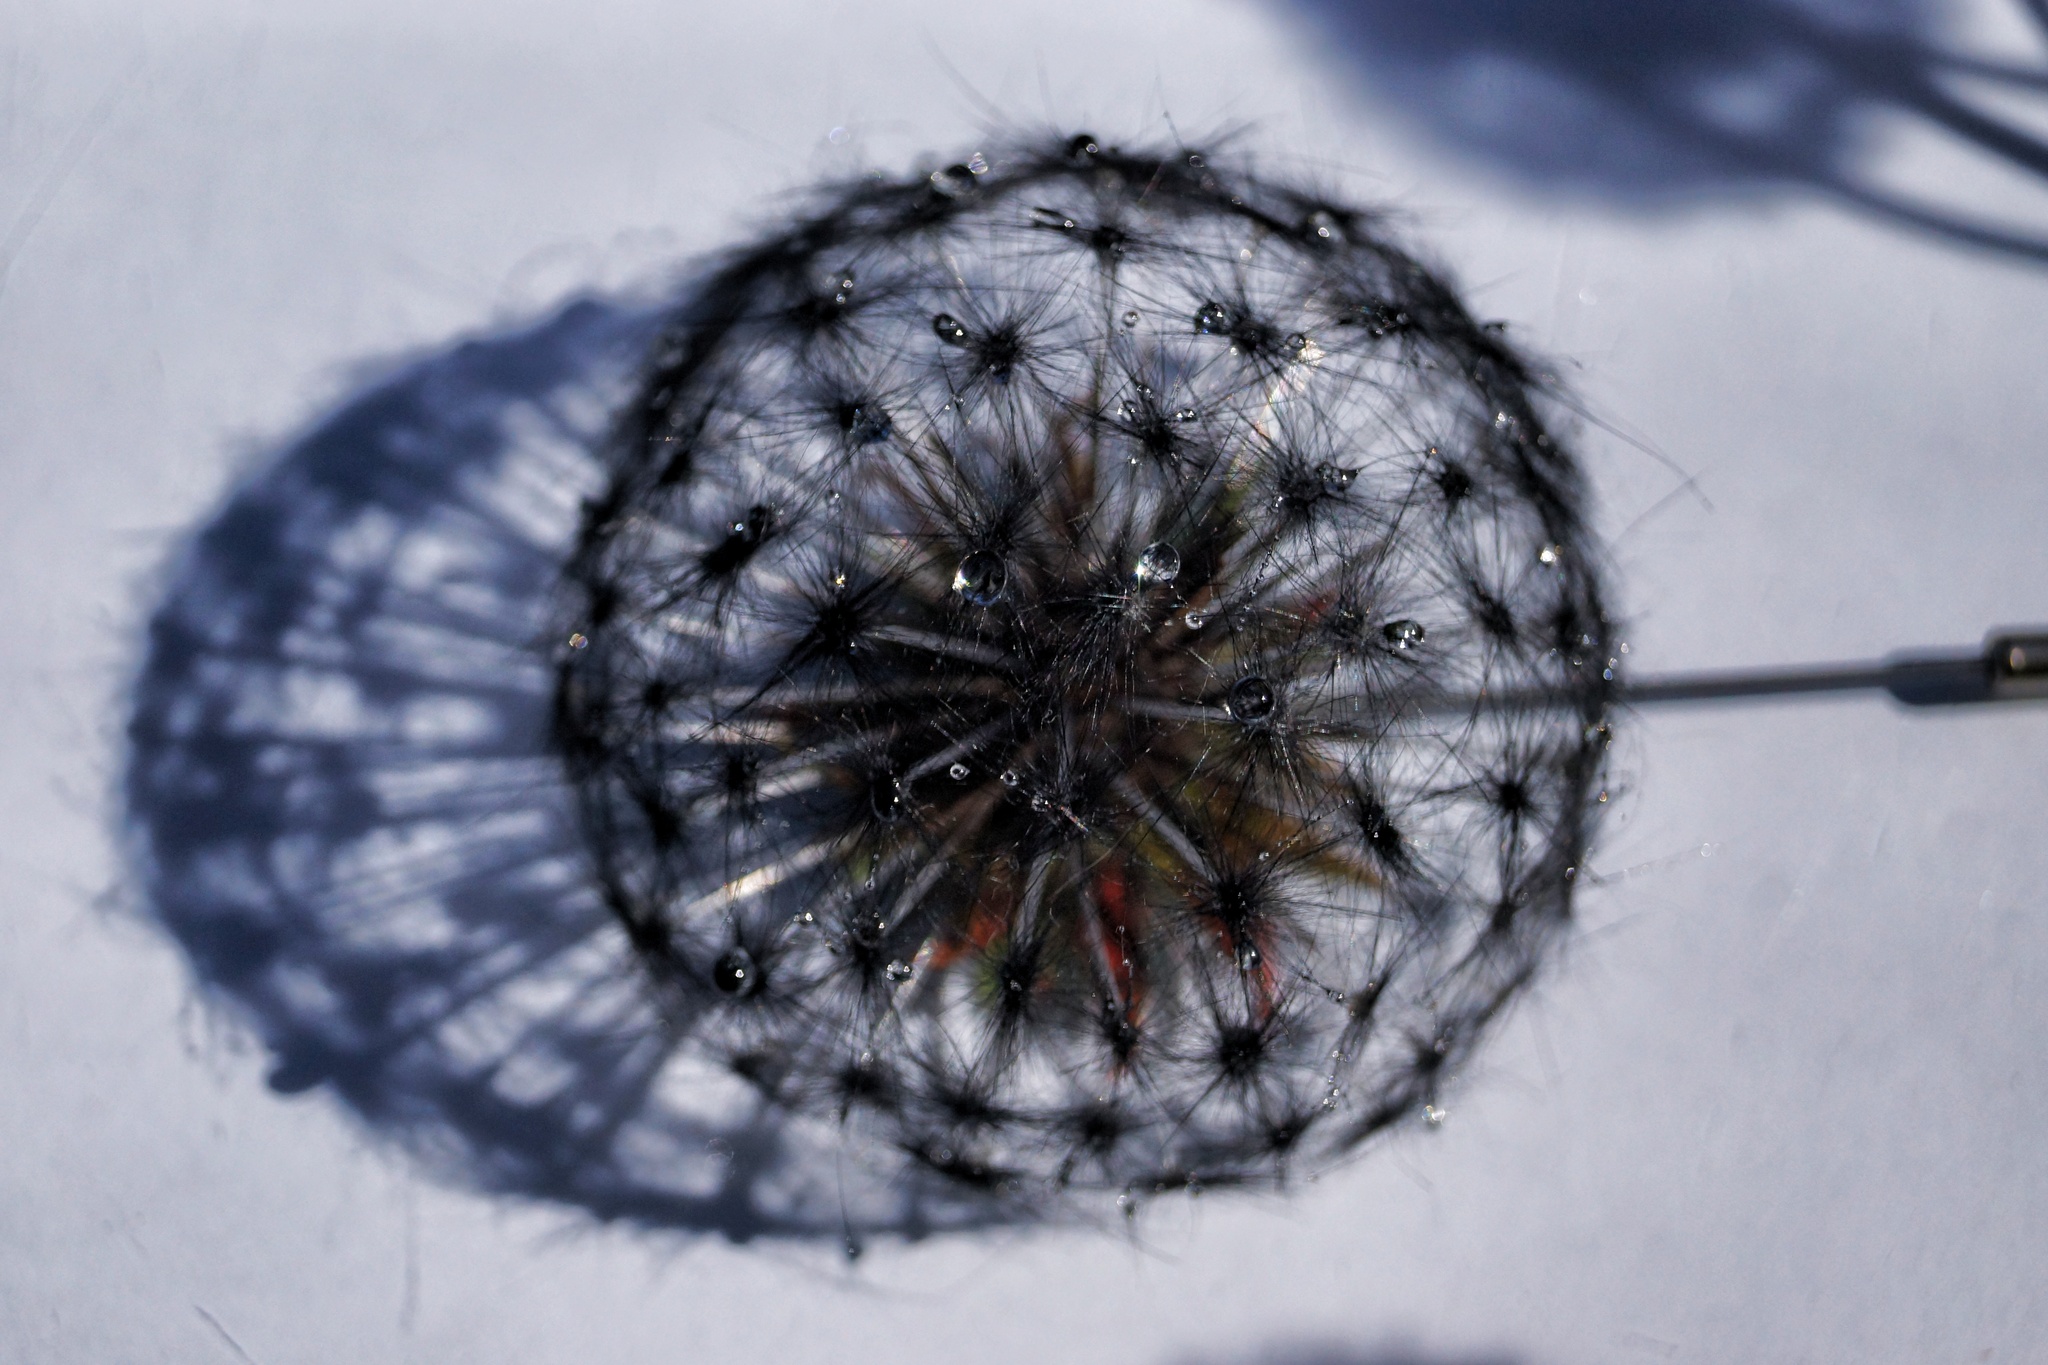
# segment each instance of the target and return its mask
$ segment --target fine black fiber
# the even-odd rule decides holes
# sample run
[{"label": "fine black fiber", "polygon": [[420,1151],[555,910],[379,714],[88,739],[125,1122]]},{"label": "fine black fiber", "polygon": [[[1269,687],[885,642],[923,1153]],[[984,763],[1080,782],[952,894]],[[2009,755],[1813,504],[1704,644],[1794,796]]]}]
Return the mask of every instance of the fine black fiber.
[{"label": "fine black fiber", "polygon": [[[590,858],[674,1040],[698,1059],[699,1100],[831,1130],[854,1169],[939,1179],[965,1194],[1043,1213],[1066,1191],[1149,1192],[1277,1182],[1422,1112],[1567,924],[1608,745],[1610,630],[1580,471],[1545,424],[1533,370],[1444,283],[1387,239],[1379,216],[1185,150],[1126,153],[1085,136],[1019,145],[923,176],[831,187],[802,221],[735,254],[670,315],[610,439],[608,487],[587,503],[560,640],[555,736],[576,788]],[[1457,704],[1489,692],[1555,695],[1547,709]]]}]

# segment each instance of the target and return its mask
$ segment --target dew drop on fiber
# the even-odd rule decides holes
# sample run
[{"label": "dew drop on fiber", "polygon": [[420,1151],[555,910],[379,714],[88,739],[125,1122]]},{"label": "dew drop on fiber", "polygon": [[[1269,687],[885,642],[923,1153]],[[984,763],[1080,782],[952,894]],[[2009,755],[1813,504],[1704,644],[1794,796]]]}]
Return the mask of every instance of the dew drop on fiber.
[{"label": "dew drop on fiber", "polygon": [[1179,575],[1181,568],[1181,556],[1176,547],[1164,540],[1147,545],[1140,554],[1134,567],[1133,576],[1141,586],[1154,584],[1163,585],[1172,583]]},{"label": "dew drop on fiber", "polygon": [[979,550],[970,553],[963,558],[953,576],[952,589],[973,606],[986,607],[1000,599],[1007,583],[1008,569],[1002,557],[993,551]]},{"label": "dew drop on fiber", "polygon": [[933,172],[929,178],[932,189],[945,199],[957,200],[967,195],[975,189],[975,172],[970,164],[960,163]]},{"label": "dew drop on fiber", "polygon": [[1426,631],[1422,623],[1409,619],[1399,619],[1388,623],[1383,627],[1382,634],[1387,643],[1397,651],[1409,652],[1421,646],[1426,639]]},{"label": "dew drop on fiber", "polygon": [[752,956],[745,948],[735,946],[717,959],[712,970],[712,981],[718,990],[730,997],[751,993],[758,980],[758,969]]},{"label": "dew drop on fiber", "polygon": [[1252,722],[1264,719],[1272,713],[1276,700],[1273,688],[1263,677],[1252,675],[1238,680],[1230,690],[1226,704],[1231,716],[1241,722]]}]

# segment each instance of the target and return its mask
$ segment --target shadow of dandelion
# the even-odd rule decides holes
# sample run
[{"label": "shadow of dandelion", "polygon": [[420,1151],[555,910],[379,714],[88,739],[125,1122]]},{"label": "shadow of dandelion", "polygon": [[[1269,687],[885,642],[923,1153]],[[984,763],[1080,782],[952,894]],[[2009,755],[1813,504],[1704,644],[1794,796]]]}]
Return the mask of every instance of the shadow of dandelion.
[{"label": "shadow of dandelion", "polygon": [[584,496],[602,483],[593,445],[657,323],[654,314],[586,300],[527,330],[459,345],[421,361],[357,397],[277,456],[184,548],[150,632],[132,715],[126,796],[152,912],[185,950],[208,997],[228,1003],[270,1052],[272,1087],[289,1095],[325,1085],[377,1131],[397,1138],[439,1172],[492,1192],[566,1203],[602,1217],[745,1238],[918,1231],[985,1219],[988,1211],[899,1182],[850,1182],[759,1105],[692,1076],[592,882],[549,736],[553,675],[542,639]]},{"label": "shadow of dandelion", "polygon": [[[2048,261],[2048,237],[2038,229],[1999,224],[1958,204],[1952,188],[1894,189],[1873,172],[1874,154],[1900,129],[1938,136],[1983,163],[2036,179],[2048,177],[2048,146],[2023,108],[2048,96],[2048,63],[1975,56],[1950,45],[1957,7],[1928,0],[1740,0],[1710,5],[1622,0],[1459,0],[1423,6],[1388,0],[1287,0],[1335,48],[1376,95],[1452,144],[1547,188],[1565,187],[1626,199],[1664,198],[1763,187],[1806,187],[1951,241]],[[2020,21],[2048,42],[2048,9],[2037,0],[2017,0]]]},{"label": "shadow of dandelion", "polygon": [[[1332,1343],[1306,1343],[1272,1347],[1231,1358],[1235,1365],[1517,1365],[1522,1356],[1504,1353],[1465,1354],[1447,1355],[1399,1343],[1375,1348],[1361,1348]],[[1175,1357],[1176,1365],[1215,1365],[1216,1357]]]}]

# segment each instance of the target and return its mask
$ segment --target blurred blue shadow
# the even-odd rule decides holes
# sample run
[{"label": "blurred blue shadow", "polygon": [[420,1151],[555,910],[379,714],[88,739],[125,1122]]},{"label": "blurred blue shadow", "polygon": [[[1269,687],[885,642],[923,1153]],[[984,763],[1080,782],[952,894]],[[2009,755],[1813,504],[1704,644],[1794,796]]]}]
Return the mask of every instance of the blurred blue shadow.
[{"label": "blurred blue shadow", "polygon": [[1444,1354],[1397,1343],[1367,1348],[1324,1342],[1278,1344],[1245,1354],[1226,1357],[1176,1357],[1173,1365],[1520,1365],[1522,1357],[1502,1353]]},{"label": "blurred blue shadow", "polygon": [[843,1240],[851,1253],[865,1230],[909,1235],[988,1222],[990,1210],[891,1171],[844,1165],[736,1081],[683,1055],[587,868],[569,793],[551,744],[556,580],[589,495],[599,489],[608,418],[660,323],[660,312],[583,301],[530,328],[449,347],[365,389],[269,460],[192,538],[174,564],[135,686],[125,798],[148,910],[186,952],[204,996],[237,1016],[265,1046],[279,1093],[328,1089],[373,1128],[458,1183],[658,1228]]},{"label": "blurred blue shadow", "polygon": [[1987,221],[1954,204],[1939,186],[1911,196],[1882,186],[1871,171],[1887,125],[1901,120],[1946,136],[1983,159],[2048,180],[2048,141],[1984,97],[1995,92],[2048,106],[2048,0],[2005,0],[2044,42],[2044,60],[2023,64],[1965,56],[1947,39],[1958,15],[1949,0],[1276,0],[1308,21],[1352,69],[1369,95],[1486,164],[1547,189],[1566,189],[1630,201],[1664,200],[1787,187],[1812,189],[1949,240],[2048,262],[2048,235]]}]

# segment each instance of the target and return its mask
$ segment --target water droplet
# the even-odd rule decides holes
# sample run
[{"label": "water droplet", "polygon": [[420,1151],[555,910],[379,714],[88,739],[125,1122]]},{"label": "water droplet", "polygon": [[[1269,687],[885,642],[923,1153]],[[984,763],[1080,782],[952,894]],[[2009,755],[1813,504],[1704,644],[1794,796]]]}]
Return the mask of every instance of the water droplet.
[{"label": "water droplet", "polygon": [[584,634],[578,632],[570,634],[566,642],[568,647],[573,650],[582,650],[588,647],[589,640]]},{"label": "water droplet", "polygon": [[1342,467],[1326,462],[1318,465],[1316,471],[1325,493],[1333,496],[1342,494],[1352,483],[1358,471],[1354,468]]},{"label": "water droplet", "polygon": [[1188,630],[1200,630],[1207,622],[1207,617],[1200,611],[1192,610],[1186,613],[1184,620]]},{"label": "water droplet", "polygon": [[1031,209],[1031,215],[1036,225],[1058,231],[1071,232],[1077,229],[1076,221],[1058,210],[1041,207]]},{"label": "water droplet", "polygon": [[1265,718],[1273,711],[1276,699],[1272,687],[1259,675],[1251,675],[1241,679],[1232,686],[1227,697],[1226,706],[1233,718],[1241,722],[1251,722]]},{"label": "water droplet", "polygon": [[1256,945],[1248,941],[1242,941],[1235,946],[1235,962],[1241,972],[1248,973],[1257,970],[1263,960],[1261,952]]},{"label": "water droplet", "polygon": [[849,140],[850,136],[849,130],[842,126],[836,126],[828,131],[827,138],[828,142],[834,145],[843,145]]},{"label": "water droplet", "polygon": [[1390,621],[1382,629],[1383,638],[1396,650],[1407,652],[1419,647],[1426,639],[1426,631],[1421,623],[1408,619]]},{"label": "water droplet", "polygon": [[1143,319],[1139,310],[1133,308],[1125,311],[1121,319],[1123,326],[1127,329],[1135,329]]},{"label": "water droplet", "polygon": [[1561,560],[1564,552],[1562,546],[1557,544],[1545,544],[1538,553],[1539,562],[1547,566],[1553,566]]},{"label": "water droplet", "polygon": [[848,404],[839,413],[840,426],[854,446],[863,446],[876,443],[886,438],[892,429],[892,419],[885,410],[870,404]]},{"label": "water droplet", "polygon": [[1192,407],[1183,407],[1176,410],[1173,415],[1176,422],[1183,423],[1189,423],[1199,420],[1200,414],[1198,410]]},{"label": "water droplet", "polygon": [[1051,808],[1051,801],[1042,794],[1034,794],[1030,799],[1029,803],[1032,810],[1039,813],[1043,813]]},{"label": "water droplet", "polygon": [[899,983],[909,979],[913,972],[912,965],[900,959],[890,961],[885,970],[888,977],[892,982]]},{"label": "water droplet", "polygon": [[876,817],[886,823],[895,821],[905,813],[905,794],[900,783],[891,777],[883,781],[878,781],[869,791],[871,806]]},{"label": "water droplet", "polygon": [[955,762],[948,769],[949,776],[956,781],[965,781],[971,773],[969,766],[961,762]]},{"label": "water droplet", "polygon": [[1197,169],[1203,168],[1206,164],[1204,156],[1198,152],[1189,152],[1186,157],[1186,163],[1189,167]]},{"label": "water droplet", "polygon": [[1307,350],[1310,344],[1309,339],[1305,333],[1295,332],[1287,335],[1284,341],[1284,345],[1287,350],[1298,354]]},{"label": "water droplet", "polygon": [[1432,1104],[1425,1104],[1423,1114],[1426,1121],[1432,1128],[1441,1128],[1447,1117],[1447,1111]]},{"label": "water droplet", "polygon": [[1083,132],[1072,136],[1067,145],[1067,154],[1070,159],[1079,162],[1091,161],[1100,153],[1101,149],[1097,139],[1091,134]]},{"label": "water droplet", "polygon": [[1231,329],[1232,317],[1229,307],[1219,302],[1212,300],[1203,303],[1195,315],[1195,327],[1198,332],[1205,335],[1226,334]]},{"label": "water droplet", "polygon": [[942,197],[948,199],[957,199],[974,189],[974,170],[969,164],[957,164],[933,172],[929,178],[933,190]]},{"label": "water droplet", "polygon": [[750,993],[758,982],[759,976],[755,961],[744,947],[735,946],[717,959],[712,968],[712,980],[717,989],[727,995],[738,996]]},{"label": "water droplet", "polygon": [[849,1234],[844,1240],[842,1250],[848,1263],[857,1262],[864,1253],[864,1245],[855,1237]]},{"label": "water droplet", "polygon": [[1006,769],[999,775],[999,780],[1004,787],[1015,788],[1020,782],[1019,776],[1013,769]]},{"label": "water droplet", "polygon": [[1304,235],[1319,243],[1334,243],[1342,240],[1341,226],[1336,216],[1325,210],[1318,209],[1308,214],[1304,220],[1302,228]]},{"label": "water droplet", "polygon": [[966,164],[971,173],[978,176],[986,173],[989,168],[989,163],[983,153],[977,152],[972,154]]},{"label": "water droplet", "polygon": [[1169,543],[1161,541],[1146,546],[1139,556],[1134,569],[1134,577],[1141,586],[1151,583],[1169,584],[1178,576],[1181,568],[1181,558],[1177,549]]},{"label": "water droplet", "polygon": [[1115,1204],[1127,1221],[1135,1220],[1138,1209],[1138,1200],[1129,1190],[1119,1194]]},{"label": "water droplet", "polygon": [[939,313],[932,318],[932,326],[934,333],[945,343],[955,346],[965,346],[968,341],[968,331],[958,319],[947,313]]},{"label": "water droplet", "polygon": [[990,550],[978,550],[970,553],[960,562],[952,581],[952,589],[970,604],[983,607],[991,605],[1001,597],[1007,582],[1007,567],[1002,557]]}]

